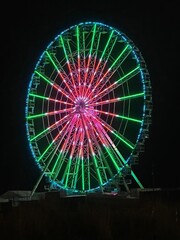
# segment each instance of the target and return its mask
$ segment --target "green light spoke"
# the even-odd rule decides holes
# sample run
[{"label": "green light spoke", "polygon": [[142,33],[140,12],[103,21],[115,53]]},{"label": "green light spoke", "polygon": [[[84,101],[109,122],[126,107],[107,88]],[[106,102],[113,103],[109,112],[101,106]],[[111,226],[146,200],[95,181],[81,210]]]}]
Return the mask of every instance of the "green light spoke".
[{"label": "green light spoke", "polygon": [[72,159],[70,157],[68,161],[67,168],[65,170],[66,177],[64,178],[66,178],[65,181],[65,186],[66,188],[68,183],[69,177],[69,176],[71,173],[70,172],[70,168],[72,163]]},{"label": "green light spoke", "polygon": [[[61,147],[59,155],[52,170],[53,174],[54,172],[53,180],[57,177],[64,163],[66,158],[67,153],[67,151],[65,155],[65,152],[64,147],[65,143],[64,142],[62,149]],[[72,124],[72,119],[70,124],[69,126],[69,121],[63,128],[64,131],[60,139],[59,140],[58,144],[60,147],[60,145],[65,137],[68,131],[71,124]]]},{"label": "green light spoke", "polygon": [[42,131],[40,132],[36,135],[30,138],[30,140],[31,142],[38,139],[40,137],[44,136],[46,132],[50,133],[49,132],[54,130],[55,129],[60,126],[66,121],[66,125],[70,122],[65,119],[69,116],[67,114],[66,116],[62,118],[58,121],[48,127]]},{"label": "green light spoke", "polygon": [[78,73],[78,84],[80,87],[80,68],[81,64],[80,59],[80,37],[79,30],[79,26],[77,26],[76,29],[77,43],[77,54],[78,68],[77,75]]},{"label": "green light spoke", "polygon": [[58,174],[60,169],[62,166],[61,156],[62,156],[61,152],[60,151],[56,160],[52,169],[52,175],[54,180],[56,178]]},{"label": "green light spoke", "polygon": [[93,160],[94,160],[94,164],[97,174],[99,182],[100,186],[101,185],[103,184],[101,176],[99,169],[99,166],[98,166],[96,157],[94,151],[93,147],[90,140],[91,139],[88,130],[87,132],[87,128],[84,118],[82,117],[83,124],[84,126],[84,130],[85,130],[89,145]]},{"label": "green light spoke", "polygon": [[42,114],[31,115],[26,117],[26,119],[40,118],[48,115],[46,114],[48,113],[40,113]]},{"label": "green light spoke", "polygon": [[92,39],[90,44],[91,44],[89,51],[88,62],[87,63],[86,70],[85,74],[84,83],[85,84],[83,90],[82,95],[84,95],[84,92],[85,88],[84,90],[85,87],[88,74],[90,62],[92,57],[92,53],[94,41],[95,36],[96,32],[96,23],[93,28],[93,34]]},{"label": "green light spoke", "polygon": [[95,168],[97,172],[99,183],[101,186],[103,183],[100,172],[99,167],[97,163],[97,160],[94,154],[93,153],[93,158],[95,166]]},{"label": "green light spoke", "polygon": [[44,52],[46,53],[51,62],[58,73],[59,73],[60,67],[61,69],[59,62],[57,65],[55,62],[48,51]]},{"label": "green light spoke", "polygon": [[94,102],[87,105],[89,106],[95,106],[107,104],[114,103],[124,100],[127,100],[135,98],[143,97],[145,94],[144,92],[140,93],[139,93],[125,96],[112,99],[109,99],[104,101]]},{"label": "green light spoke", "polygon": [[[102,75],[104,76],[108,73],[104,74],[103,75],[103,71],[105,68],[107,63],[114,46],[117,40],[117,37],[114,36],[114,39],[113,36],[114,30],[112,30],[110,35],[107,41],[103,51],[96,67],[94,73],[91,77],[91,79],[88,87],[90,87],[92,82],[94,79],[97,72],[99,72],[99,76],[96,81],[97,82],[93,89],[89,94],[88,97],[90,98],[94,91],[102,80],[102,78],[100,81],[100,79]],[[88,91],[86,91],[85,96],[87,96]],[[97,48],[99,45],[98,43]]]},{"label": "green light spoke", "polygon": [[85,187],[84,178],[84,161],[81,161],[82,177],[82,189],[84,192]]},{"label": "green light spoke", "polygon": [[109,155],[109,151],[108,151],[106,146],[108,146],[107,134],[104,130],[100,125],[99,123],[97,127],[97,123],[93,121],[94,123],[94,131],[98,138],[101,142],[103,147],[103,149],[100,146],[99,148],[100,154],[107,169],[107,170],[109,173],[112,179],[113,175],[113,173],[110,166],[108,162],[109,162],[109,160],[107,161],[103,150],[104,148],[105,150],[111,158],[113,161],[114,165],[118,171],[119,169],[119,168],[116,162],[115,160],[114,162],[114,159],[110,153]]},{"label": "green light spoke", "polygon": [[[85,182],[84,169],[84,163],[82,166],[81,162],[84,162],[84,151],[83,153],[84,149],[83,148],[85,136],[85,132],[80,130],[82,129],[80,127],[79,132],[80,136],[79,141],[80,139],[79,143],[80,143],[78,147],[79,150],[78,155],[78,167],[77,171],[79,171],[80,163],[82,168],[83,166],[82,173],[82,190],[85,186]],[[83,123],[81,118],[80,121],[80,125],[83,126]],[[77,182],[77,178],[76,176],[76,180]]]},{"label": "green light spoke", "polygon": [[[66,154],[66,156],[69,151],[70,147],[71,147],[69,143],[70,141],[71,136],[73,132],[73,129],[75,125],[76,121],[76,117],[72,117],[74,118],[68,130],[67,138],[64,140],[63,151]],[[65,179],[65,186],[67,186],[69,175],[70,173],[71,175],[70,170],[70,169],[72,162],[72,157],[71,154],[68,158],[68,164],[66,165],[62,179],[62,181],[63,183]]]},{"label": "green light spoke", "polygon": [[58,176],[62,168],[63,164],[65,164],[65,158],[63,152],[60,152],[56,161],[54,167],[52,171],[52,180],[55,180]]},{"label": "green light spoke", "polygon": [[31,119],[43,117],[51,115],[56,115],[57,114],[70,112],[74,111],[74,108],[66,108],[62,110],[59,110],[51,112],[44,113],[38,114],[27,116],[27,119]]},{"label": "green light spoke", "polygon": [[[68,53],[68,62],[70,63],[70,67],[69,67],[72,77],[74,85],[75,84],[75,81],[73,72],[77,72],[77,68],[74,60],[73,55],[71,48],[70,43],[71,42],[67,41],[67,45],[68,49],[67,47]],[[76,91],[76,85],[75,85],[74,86]]]},{"label": "green light spoke", "polygon": [[87,189],[90,190],[91,188],[91,184],[92,180],[91,182],[90,171],[91,169],[89,156],[88,155],[87,162],[87,167],[88,165],[87,170],[87,181],[88,179],[87,186],[88,184]]},{"label": "green light spoke", "polygon": [[[103,77],[109,72],[109,70],[104,74],[103,72],[105,68],[110,56],[114,46],[117,40],[117,37],[113,37],[114,31],[115,30],[112,30],[110,35],[105,46],[99,61],[97,66],[96,67],[95,73],[98,73],[96,72],[100,71],[98,79],[96,80],[97,82],[93,89],[89,95],[90,98],[92,94],[102,80],[103,78],[101,77],[103,74]],[[95,75],[92,76],[95,77]]]},{"label": "green light spoke", "polygon": [[[123,62],[125,60],[132,50],[130,46],[128,45],[126,45],[119,55],[113,62],[106,72],[98,78],[97,83],[94,87],[93,90],[89,96],[90,97],[94,91],[100,84],[100,89],[98,90],[100,93],[101,89],[104,89],[104,87],[109,80],[121,65]],[[111,47],[111,50],[109,52],[109,56],[114,46],[113,44]],[[104,70],[105,65],[105,63],[103,68]],[[116,40],[115,38],[114,45]],[[106,60],[107,62],[107,58],[106,56]],[[102,83],[103,81],[103,85]]]},{"label": "green light spoke", "polygon": [[85,69],[86,66],[85,64],[86,54],[86,46],[85,41],[86,43],[85,39],[86,37],[86,33],[83,29],[82,36],[82,47],[81,51],[82,49],[83,59],[81,59],[82,63],[82,65]]},{"label": "green light spoke", "polygon": [[[39,163],[41,161],[46,154],[46,152],[47,154],[49,150],[53,145],[54,147],[54,142],[52,141],[41,155],[37,160]],[[55,150],[54,149],[53,147],[51,151]]]},{"label": "green light spoke", "polygon": [[71,105],[71,106],[74,104],[66,102],[60,100],[47,97],[44,96],[31,93],[29,93],[29,97],[30,96],[41,99],[45,100],[52,101],[59,103],[61,103],[67,105]]},{"label": "green light spoke", "polygon": [[72,188],[76,189],[78,176],[79,172],[80,163],[82,160],[78,157],[76,161],[75,172],[73,180],[73,187]]},{"label": "green light spoke", "polygon": [[139,93],[126,96],[120,97],[120,100],[129,100],[129,99],[141,97],[145,95],[145,93],[143,92],[141,93]]},{"label": "green light spoke", "polygon": [[54,88],[59,92],[61,92],[65,97],[69,99],[73,102],[74,102],[73,98],[70,97],[68,92],[67,92],[55,83],[52,82],[51,79],[44,74],[39,72],[36,70],[35,73],[39,76]]},{"label": "green light spoke", "polygon": [[105,115],[109,115],[110,116],[119,118],[124,119],[135,122],[142,123],[142,120],[137,120],[139,119],[132,118],[125,116],[120,115],[109,112],[102,111],[100,110],[94,109],[95,112],[97,112],[101,113]]},{"label": "green light spoke", "polygon": [[[62,36],[60,36],[60,39],[63,49],[67,63],[69,71],[72,81],[73,86],[77,97],[77,95],[78,95],[75,82],[73,72],[72,74],[73,70],[72,72],[72,67],[73,65],[74,67],[74,71],[76,71],[76,67],[75,67],[73,58],[72,57],[72,53],[70,48],[69,51],[69,55],[67,54],[67,50],[65,46],[65,43]],[[67,45],[69,49],[70,47],[68,40],[67,39]],[[71,64],[72,62],[72,65]]]},{"label": "green light spoke", "polygon": [[138,66],[132,70],[116,81],[114,82],[106,88],[101,91],[89,100],[89,103],[91,103],[91,102],[96,100],[97,101],[101,98],[108,94],[112,91],[119,87],[121,85],[128,81],[138,74],[140,71],[140,66]]},{"label": "green light spoke", "polygon": [[[129,54],[131,52],[131,48],[130,49],[129,45],[126,45],[126,46],[123,50],[115,60],[112,64],[110,68],[111,70],[115,65],[116,67],[117,62],[118,64],[118,68],[120,64],[121,66],[121,64]],[[124,56],[123,60],[122,57],[128,49],[129,50],[130,50],[129,52],[128,50],[128,53]]]},{"label": "green light spoke", "polygon": [[[112,149],[114,149],[117,154],[120,158],[122,162],[125,165],[123,166],[129,167],[130,167],[126,162],[124,158],[115,145],[111,139],[107,134],[102,126],[99,124],[101,131],[107,139],[110,144],[111,147],[112,145],[112,148],[108,147],[105,147],[106,150],[109,154],[110,156],[111,154]],[[141,188],[143,189],[143,186],[133,171],[134,170],[131,170],[131,174],[132,176],[140,187]],[[115,163],[113,156],[110,158],[113,159],[113,161],[118,171],[122,168],[118,165],[120,164],[116,164],[116,161]],[[120,165],[122,166],[124,165]]]},{"label": "green light spoke", "polygon": [[88,104],[88,106],[95,106],[107,104],[114,103],[122,100],[119,98],[113,98],[115,99],[111,99],[103,101],[95,102]]},{"label": "green light spoke", "polygon": [[[101,59],[99,61],[98,57],[98,53],[101,37],[101,31],[100,33],[97,29],[95,37],[93,53],[91,61],[92,61],[91,64],[93,68],[94,69],[95,69],[93,73],[91,73],[90,80],[88,84],[87,88],[84,94],[84,95],[86,98],[90,90],[92,82],[93,82],[95,75],[96,75],[99,68],[100,67]],[[104,65],[105,67],[105,64]]]},{"label": "green light spoke", "polygon": [[[66,157],[68,153],[68,151],[70,147],[70,146],[71,145],[67,146],[68,145],[68,141],[66,138],[66,142],[65,140],[62,147],[61,146],[60,154],[55,164],[55,167],[53,168],[53,172],[55,172],[53,178],[54,179],[56,178],[60,171],[62,166],[66,159]],[[67,126],[65,130],[64,131],[63,136],[61,133],[61,138],[59,138],[60,137],[60,133],[58,137],[58,138],[59,140],[58,144],[60,147],[61,142],[64,140],[66,135],[68,135],[69,137],[70,132],[71,132],[74,125],[75,119],[75,118],[74,116],[71,120],[70,124],[66,125]],[[63,178],[64,180],[64,175]],[[65,176],[65,173],[64,174]]]},{"label": "green light spoke", "polygon": [[44,135],[48,130],[49,132],[49,128],[47,128],[35,136],[30,139],[31,142],[35,140],[41,136],[45,136]]},{"label": "green light spoke", "polygon": [[[49,155],[50,156],[49,159],[48,158],[48,156],[46,156],[48,160],[48,161],[48,162],[45,168],[44,167],[44,171],[47,171],[46,173],[46,174],[50,174],[52,176],[53,175],[53,171],[48,172],[47,169],[48,171],[48,169],[50,165],[54,159],[54,157],[58,151],[59,149],[59,142],[57,146],[55,144],[54,147]],[[52,154],[50,157],[51,152]]]},{"label": "green light spoke", "polygon": [[117,170],[118,172],[120,170],[120,166],[117,164],[113,155],[111,152],[111,150],[107,147],[105,147],[105,149],[109,155]]},{"label": "green light spoke", "polygon": [[89,129],[89,135],[91,139],[91,143],[94,142],[93,147],[94,145],[94,150],[96,147],[97,164],[99,167],[99,172],[101,176],[102,182],[106,182],[108,180],[107,177],[105,169],[105,164],[103,156],[103,151],[101,150],[101,146],[96,137],[97,132],[92,123],[90,119],[91,119],[91,117],[87,115],[85,117],[84,115],[84,120],[85,118],[86,122],[90,122]]},{"label": "green light spoke", "polygon": [[97,27],[96,23],[93,28],[93,34],[91,44],[89,55],[91,56],[92,54],[93,46],[96,32],[96,25]]},{"label": "green light spoke", "polygon": [[98,117],[94,118],[103,126],[115,136],[124,143],[125,143],[125,145],[132,149],[134,149],[135,145],[129,141],[126,137],[121,134],[111,126],[108,124],[103,120]]},{"label": "green light spoke", "polygon": [[109,138],[111,137],[107,138],[107,135],[106,137],[109,143],[106,148],[106,151],[113,154],[110,155],[115,156],[111,158],[113,158],[114,165],[115,163],[116,168],[118,171],[122,169],[122,165],[123,167],[125,163],[125,160],[121,153],[120,152],[117,148],[113,143],[111,138]]},{"label": "green light spoke", "polygon": [[122,135],[115,130],[116,131],[111,131],[114,135],[129,147],[129,148],[134,149],[135,145],[134,147],[134,144],[130,143],[131,142]]},{"label": "green light spoke", "polygon": [[73,142],[70,147],[71,147],[70,155],[69,158],[67,166],[66,176],[65,186],[68,186],[69,184],[68,185],[69,179],[70,174],[71,176],[70,180],[71,179],[72,179],[74,175],[74,170],[72,164],[72,159],[75,151],[76,145],[78,142],[77,143],[77,138],[79,138],[80,133],[79,135],[78,127],[80,119],[78,118],[74,124],[72,125],[66,140],[68,145],[68,142],[70,142],[70,140],[72,133],[75,127],[75,131],[73,135]]},{"label": "green light spoke", "polygon": [[[83,151],[84,135],[84,131],[81,131],[81,128],[79,128],[78,133],[77,139],[80,141],[78,142],[83,144],[78,144],[78,149],[76,161],[77,161],[74,171],[72,187],[75,189],[77,185],[78,177],[80,173],[80,167],[81,161],[84,161],[83,156]],[[82,186],[84,186],[84,179],[82,179],[82,183],[81,181]],[[82,121],[80,118],[80,123],[78,124],[82,125]]]},{"label": "green light spoke", "polygon": [[79,33],[79,26],[77,26],[76,29],[77,43],[77,51],[78,55],[77,55],[79,58],[80,54],[80,45],[79,36],[80,38]]},{"label": "green light spoke", "polygon": [[[105,149],[106,150],[113,161],[114,164],[117,170],[119,171],[119,169],[123,166],[124,160],[123,156],[122,155],[117,148],[107,133],[103,127],[99,122],[98,125],[98,129],[97,127],[97,123],[95,123],[96,128],[96,132],[101,140]],[[116,158],[112,157],[115,156],[116,156]]]},{"label": "green light spoke", "polygon": [[111,146],[112,151],[118,156],[120,160],[118,164],[120,164],[121,167],[125,162],[124,158],[118,149],[115,145],[110,137],[106,132],[102,126],[100,125],[101,130],[104,134],[105,138],[106,138],[108,143],[107,146]]},{"label": "green light spoke", "polygon": [[113,83],[117,84],[121,84],[124,83],[129,80],[135,76],[139,73],[140,73],[140,66],[138,66],[126,74],[118,80],[115,82]]},{"label": "green light spoke", "polygon": [[[114,165],[117,171],[121,170],[120,169],[119,165],[118,165],[112,152],[110,148],[107,147],[108,146],[107,141],[107,134],[104,134],[104,130],[102,126],[99,124],[98,123],[99,130],[97,127],[97,123],[95,123],[96,130],[95,132],[98,136],[102,142],[103,144],[103,146],[105,150],[108,154]],[[100,133],[99,131],[100,128]],[[106,143],[106,146],[105,145]]]},{"label": "green light spoke", "polygon": [[135,180],[141,189],[145,189],[144,188],[142,184],[137,177],[133,171],[134,170],[131,170],[131,174],[132,176]]},{"label": "green light spoke", "polygon": [[129,121],[140,123],[142,123],[142,120],[137,119],[124,116],[120,115],[117,116],[117,117],[128,120]]},{"label": "green light spoke", "polygon": [[[103,59],[108,47],[112,37],[114,33],[114,30],[112,30],[110,34],[107,42],[102,53],[100,60],[102,60]],[[106,58],[106,60],[107,60],[107,59]]]},{"label": "green light spoke", "polygon": [[64,83],[68,89],[71,95],[75,98],[75,95],[73,93],[72,89],[71,89],[69,84],[68,83],[69,78],[65,71],[61,65],[58,60],[53,53],[51,56],[50,53],[49,54],[47,50],[46,53],[48,57],[58,73],[61,78],[61,79]]},{"label": "green light spoke", "polygon": [[[41,161],[42,159],[48,152],[51,147],[54,146],[54,142],[58,139],[61,134],[62,130],[61,130],[52,141],[48,146],[37,160],[39,163],[40,159]],[[68,121],[67,123],[64,127],[63,129],[68,125]]]}]

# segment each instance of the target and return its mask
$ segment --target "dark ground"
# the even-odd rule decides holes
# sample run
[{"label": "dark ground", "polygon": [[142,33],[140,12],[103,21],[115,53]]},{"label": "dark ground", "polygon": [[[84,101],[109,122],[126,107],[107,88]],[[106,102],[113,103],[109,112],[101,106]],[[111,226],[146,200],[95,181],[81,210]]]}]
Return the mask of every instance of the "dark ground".
[{"label": "dark ground", "polygon": [[147,192],[141,193],[138,199],[125,199],[115,196],[94,196],[59,198],[57,193],[49,193],[46,199],[37,201],[21,202],[19,206],[13,207],[7,204],[1,205],[0,218],[0,233],[6,240],[13,239],[23,240],[34,239],[42,239],[46,240],[55,239],[64,239],[109,240],[126,240],[130,239],[145,240],[180,240],[180,190],[175,191],[163,190],[159,192]]}]

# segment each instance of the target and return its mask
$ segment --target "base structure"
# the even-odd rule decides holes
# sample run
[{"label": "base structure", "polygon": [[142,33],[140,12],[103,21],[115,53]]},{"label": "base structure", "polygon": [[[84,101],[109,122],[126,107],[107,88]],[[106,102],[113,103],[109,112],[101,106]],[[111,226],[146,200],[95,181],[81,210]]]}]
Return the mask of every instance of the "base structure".
[{"label": "base structure", "polygon": [[[52,182],[48,182],[50,183],[44,185],[44,190],[48,192],[55,191],[61,191],[66,192],[67,197],[68,196],[78,195],[84,195],[93,193],[104,194],[110,194],[114,195],[122,193],[121,192],[129,194],[131,191],[129,186],[131,185],[132,181],[132,179],[134,179],[139,189],[144,189],[143,185],[141,183],[133,171],[134,170],[130,170],[127,178],[127,175],[124,176],[122,173],[120,176],[116,176],[113,180],[108,183],[107,185],[101,186],[97,189],[93,189],[92,191],[80,191],[72,189],[64,189],[57,185]],[[30,194],[30,198],[31,200],[36,191],[40,183],[45,175],[46,169],[41,173],[41,174],[33,188]]]}]

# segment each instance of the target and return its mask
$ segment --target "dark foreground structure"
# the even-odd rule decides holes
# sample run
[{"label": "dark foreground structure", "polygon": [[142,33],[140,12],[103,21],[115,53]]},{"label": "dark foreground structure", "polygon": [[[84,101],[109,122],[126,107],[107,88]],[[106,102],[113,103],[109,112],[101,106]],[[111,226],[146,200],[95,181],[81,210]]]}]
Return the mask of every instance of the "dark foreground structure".
[{"label": "dark foreground structure", "polygon": [[37,200],[17,201],[5,201],[0,203],[0,239],[4,240],[13,239],[23,240],[38,239],[79,240],[126,240],[130,239],[141,240],[180,240],[180,190],[164,190],[148,190],[140,192],[136,196],[108,195],[102,195],[94,194],[83,196],[62,197],[58,192],[48,192]]}]

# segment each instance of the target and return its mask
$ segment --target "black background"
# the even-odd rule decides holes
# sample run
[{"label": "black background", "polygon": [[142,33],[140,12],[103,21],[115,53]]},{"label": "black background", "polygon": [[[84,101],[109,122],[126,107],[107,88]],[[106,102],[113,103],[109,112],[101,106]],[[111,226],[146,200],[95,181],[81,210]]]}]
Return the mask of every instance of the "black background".
[{"label": "black background", "polygon": [[101,22],[116,28],[125,33],[134,43],[139,49],[146,62],[150,75],[152,86],[153,105],[152,118],[152,124],[150,128],[150,135],[145,145],[145,152],[141,154],[139,164],[136,168],[137,175],[145,187],[152,187],[171,188],[180,187],[179,160],[180,162],[179,151],[180,148],[179,143],[179,70],[180,66],[179,61],[179,43],[178,39],[180,23],[177,3],[172,1],[167,1],[157,5],[149,1],[145,1],[143,6],[140,1],[125,2],[110,0],[112,1],[58,1],[38,2],[26,1],[18,4],[6,3],[1,8],[1,67],[1,145],[0,172],[0,194],[10,190],[27,190],[32,189],[40,174],[32,157],[26,137],[25,124],[25,104],[28,86],[34,68],[40,56],[50,42],[62,31],[71,26],[84,21],[96,21]]}]

